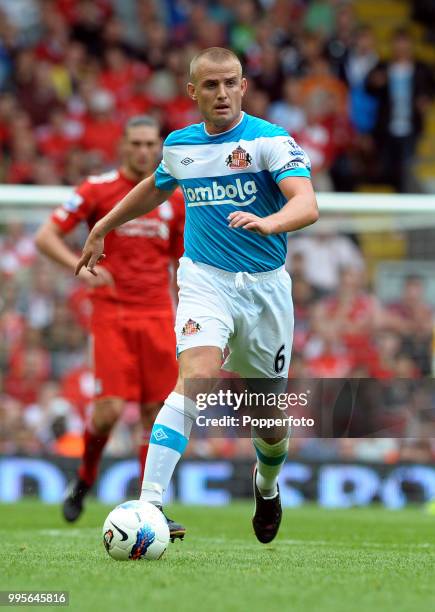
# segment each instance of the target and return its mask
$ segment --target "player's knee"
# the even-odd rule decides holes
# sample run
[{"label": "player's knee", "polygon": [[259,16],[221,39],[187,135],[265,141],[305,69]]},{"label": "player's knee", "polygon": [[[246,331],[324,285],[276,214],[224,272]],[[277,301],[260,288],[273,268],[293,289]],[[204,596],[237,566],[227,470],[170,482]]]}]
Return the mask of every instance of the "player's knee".
[{"label": "player's knee", "polygon": [[186,355],[180,362],[180,368],[179,379],[186,381],[189,380],[205,380],[217,378],[219,377],[221,363],[219,359],[216,359],[214,355],[209,356],[204,354],[204,358],[190,358]]},{"label": "player's knee", "polygon": [[182,379],[200,379],[217,378],[221,367],[222,355],[221,350],[217,347],[210,347],[197,347],[186,350],[181,353],[179,359],[179,377]]},{"label": "player's knee", "polygon": [[198,393],[209,393],[216,387],[216,381],[219,377],[220,368],[212,365],[196,363],[188,366],[181,371],[175,391],[194,399]]},{"label": "player's knee", "polygon": [[94,427],[97,432],[103,434],[108,434],[121,415],[123,406],[123,401],[118,398],[102,398],[104,399],[99,399],[95,402],[93,414],[92,418]]},{"label": "player's knee", "polygon": [[217,378],[219,377],[220,368],[215,366],[211,364],[193,364],[192,366],[186,369],[183,373],[183,379],[186,380],[205,380]]}]

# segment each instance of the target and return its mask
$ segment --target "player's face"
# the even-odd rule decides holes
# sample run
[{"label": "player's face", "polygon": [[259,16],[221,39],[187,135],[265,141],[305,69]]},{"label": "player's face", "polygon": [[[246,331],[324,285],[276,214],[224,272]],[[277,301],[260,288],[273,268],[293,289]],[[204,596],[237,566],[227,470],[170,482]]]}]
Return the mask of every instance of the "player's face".
[{"label": "player's face", "polygon": [[127,132],[124,138],[123,149],[124,163],[129,171],[138,176],[145,176],[151,174],[155,168],[161,152],[161,141],[158,129],[151,126],[138,126],[128,128]]},{"label": "player's face", "polygon": [[194,83],[188,83],[188,92],[190,97],[198,103],[199,109],[205,120],[207,128],[219,131],[231,128],[239,119],[241,110],[242,99],[246,91],[247,85],[246,79],[241,76],[239,63],[228,61],[220,64],[204,59],[197,66]]}]

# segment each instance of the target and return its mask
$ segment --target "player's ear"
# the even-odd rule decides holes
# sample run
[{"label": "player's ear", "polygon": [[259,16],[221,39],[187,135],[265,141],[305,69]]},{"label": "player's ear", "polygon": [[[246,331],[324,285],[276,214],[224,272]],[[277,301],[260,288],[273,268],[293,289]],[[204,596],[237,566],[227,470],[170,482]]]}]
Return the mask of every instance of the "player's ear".
[{"label": "player's ear", "polygon": [[245,77],[242,77],[241,82],[241,89],[242,97],[244,96],[247,90],[248,85],[247,80]]},{"label": "player's ear", "polygon": [[188,95],[191,99],[196,101],[197,100],[196,91],[195,85],[193,83],[189,82],[187,85],[187,93]]},{"label": "player's ear", "polygon": [[125,153],[127,146],[127,139],[125,134],[124,133],[119,142],[118,148],[121,155],[125,154]]}]

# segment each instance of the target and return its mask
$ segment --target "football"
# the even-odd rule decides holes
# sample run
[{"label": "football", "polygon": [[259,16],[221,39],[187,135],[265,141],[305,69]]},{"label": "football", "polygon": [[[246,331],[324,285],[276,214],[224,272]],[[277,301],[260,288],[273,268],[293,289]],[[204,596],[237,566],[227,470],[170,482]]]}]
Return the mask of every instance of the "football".
[{"label": "football", "polygon": [[165,518],[161,511],[151,503],[136,500],[122,503],[110,512],[104,523],[103,530],[103,543],[109,555],[116,560],[137,560],[141,559],[152,560],[158,560],[164,554],[169,542],[169,529]]}]

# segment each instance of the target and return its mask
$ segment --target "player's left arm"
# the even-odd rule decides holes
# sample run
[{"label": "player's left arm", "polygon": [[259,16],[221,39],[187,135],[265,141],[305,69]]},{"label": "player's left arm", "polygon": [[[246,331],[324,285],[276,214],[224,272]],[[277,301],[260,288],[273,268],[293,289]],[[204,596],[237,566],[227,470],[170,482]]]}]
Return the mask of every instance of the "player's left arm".
[{"label": "player's left arm", "polygon": [[236,211],[230,214],[228,218],[230,222],[228,227],[237,228],[241,228],[259,233],[266,236],[267,235],[294,231],[315,223],[319,217],[319,213],[315,194],[310,179],[305,177],[287,176],[278,183],[279,188],[287,200],[279,212],[270,215],[263,218],[248,212],[242,211]]}]

